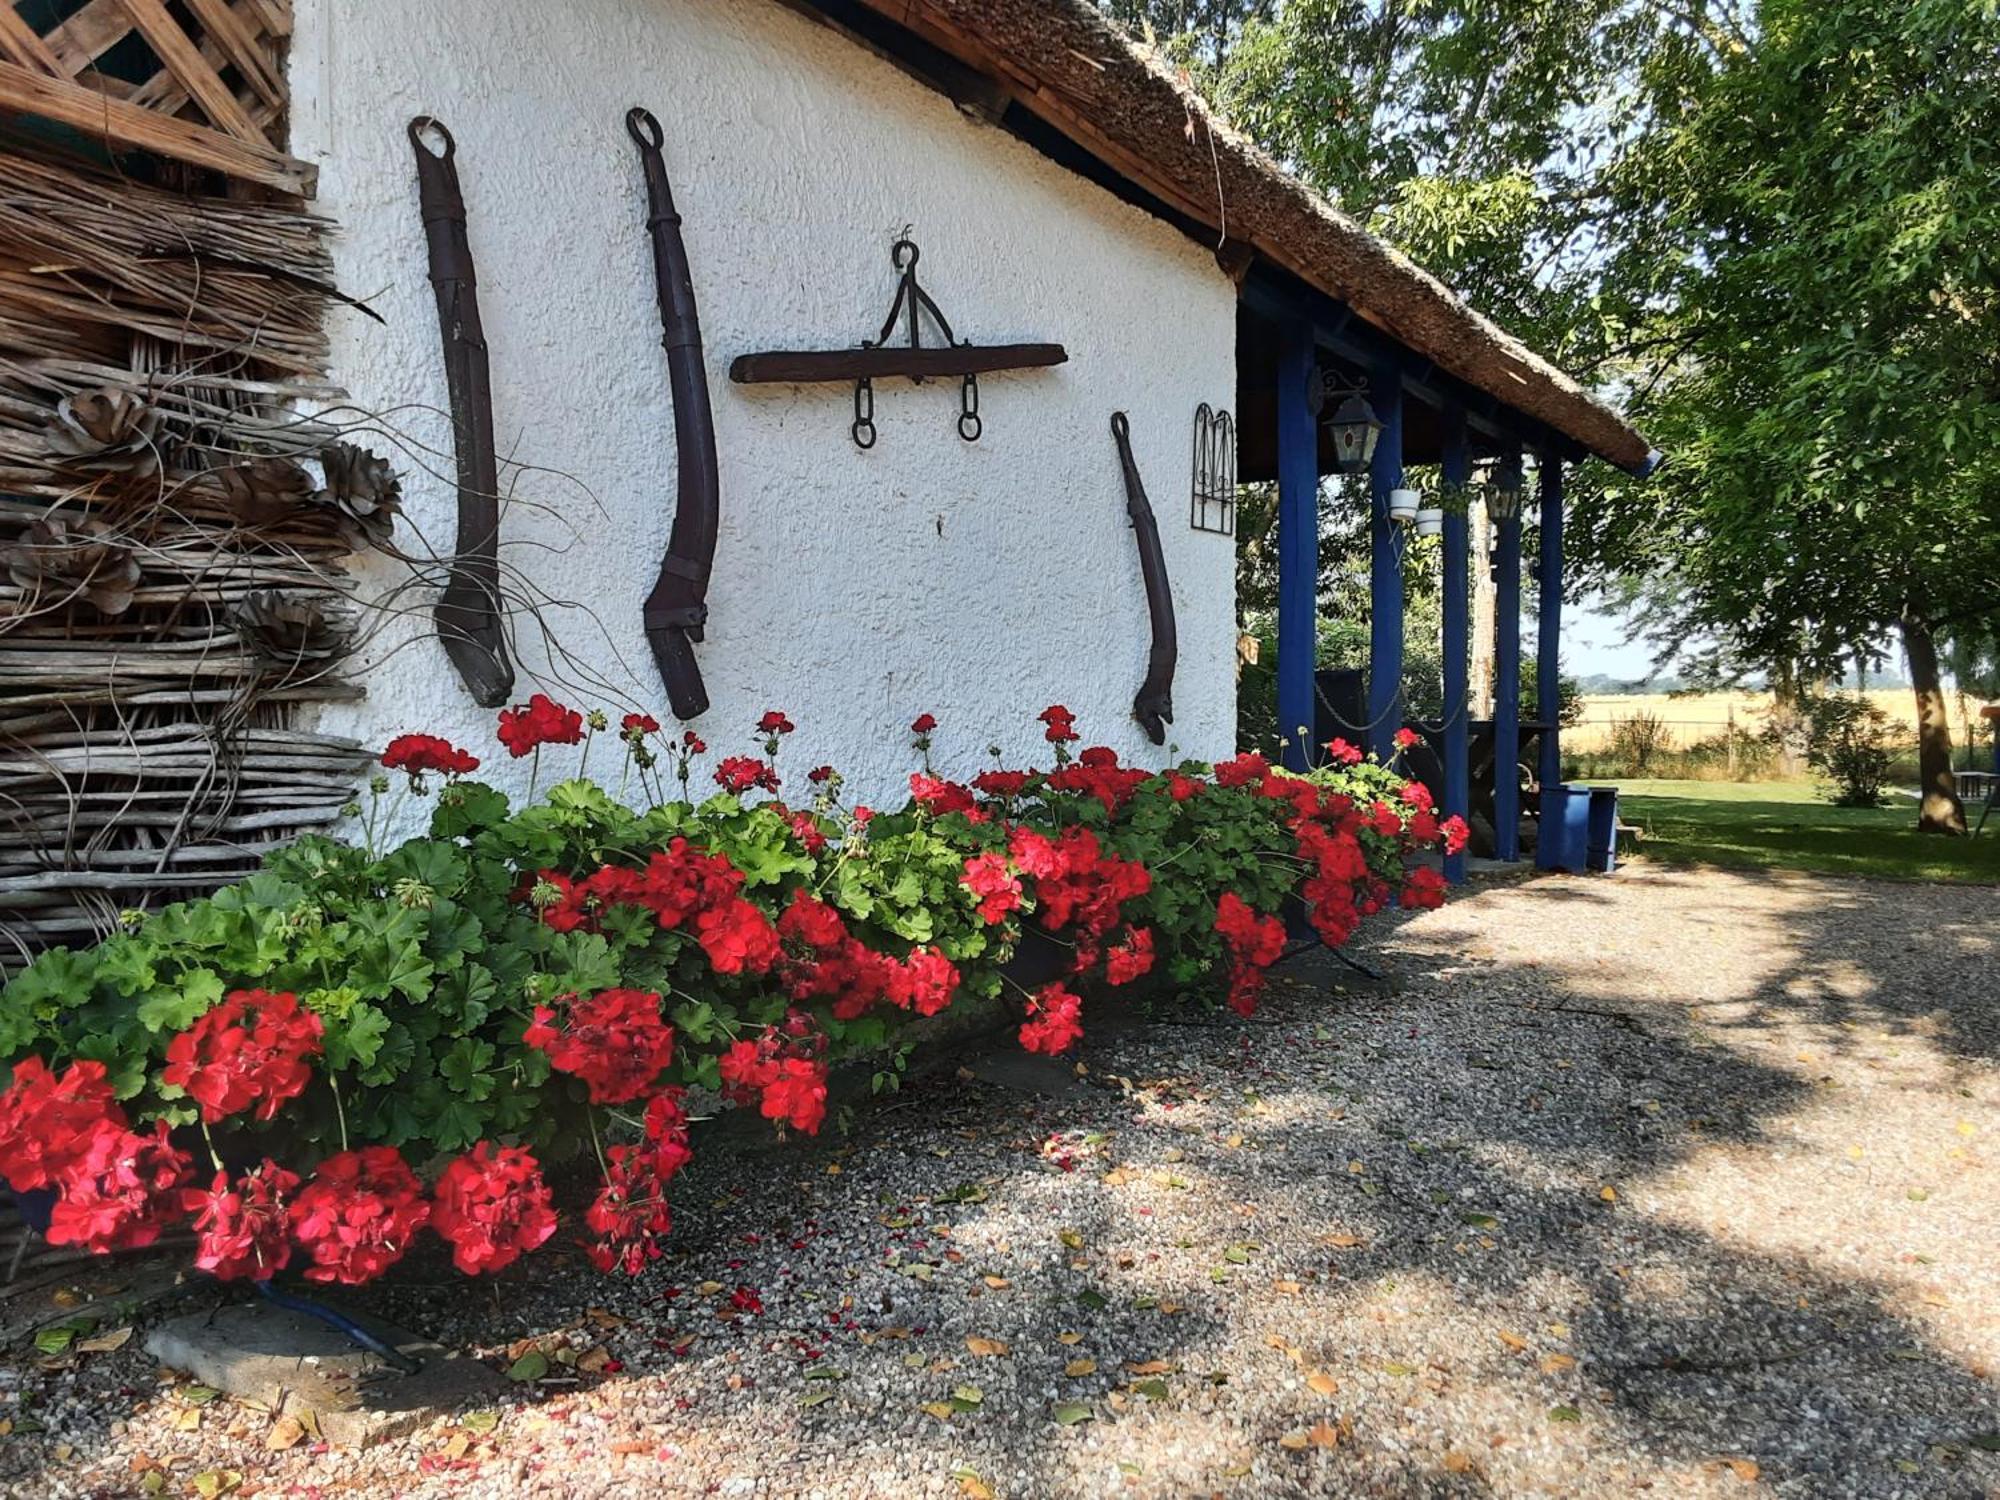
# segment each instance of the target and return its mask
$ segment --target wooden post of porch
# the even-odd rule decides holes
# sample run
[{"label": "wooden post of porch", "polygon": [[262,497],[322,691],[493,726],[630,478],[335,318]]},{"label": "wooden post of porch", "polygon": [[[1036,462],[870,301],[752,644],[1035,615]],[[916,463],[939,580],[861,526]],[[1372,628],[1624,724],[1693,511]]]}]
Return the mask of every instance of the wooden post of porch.
[{"label": "wooden post of porch", "polygon": [[1537,714],[1546,726],[1539,742],[1538,779],[1543,787],[1553,786],[1563,779],[1559,735],[1560,683],[1559,660],[1561,632],[1563,574],[1563,474],[1561,458],[1544,451],[1539,468],[1540,511],[1539,518],[1538,601]]},{"label": "wooden post of porch", "polygon": [[[1443,534],[1443,699],[1444,719],[1442,815],[1464,818],[1469,815],[1469,554],[1470,522],[1467,512],[1454,503],[1446,509]],[[1465,409],[1453,403],[1443,410],[1442,483],[1459,491],[1454,500],[1463,501],[1470,480],[1471,460]],[[1445,856],[1444,873],[1452,883],[1462,883],[1467,876],[1464,850]]]},{"label": "wooden post of porch", "polygon": [[1309,404],[1309,385],[1315,371],[1315,333],[1309,320],[1300,317],[1289,324],[1276,378],[1279,501],[1278,512],[1278,659],[1276,667],[1278,725],[1284,766],[1302,772],[1311,767],[1316,718],[1315,673],[1317,652],[1318,492],[1317,425]]},{"label": "wooden post of porch", "polygon": [[[1520,857],[1519,834],[1520,816],[1519,793],[1520,588],[1522,522],[1518,508],[1513,516],[1498,522],[1496,555],[1494,757],[1495,854],[1502,861],[1516,861]],[[1498,482],[1518,494],[1522,486],[1522,462],[1517,451],[1503,459],[1504,468]]]},{"label": "wooden post of porch", "polygon": [[1371,542],[1370,643],[1368,691],[1368,746],[1384,764],[1394,755],[1396,735],[1402,724],[1402,680],[1405,626],[1401,528],[1389,517],[1390,492],[1403,483],[1403,388],[1400,368],[1386,360],[1373,367],[1369,401],[1383,426],[1371,461]]}]

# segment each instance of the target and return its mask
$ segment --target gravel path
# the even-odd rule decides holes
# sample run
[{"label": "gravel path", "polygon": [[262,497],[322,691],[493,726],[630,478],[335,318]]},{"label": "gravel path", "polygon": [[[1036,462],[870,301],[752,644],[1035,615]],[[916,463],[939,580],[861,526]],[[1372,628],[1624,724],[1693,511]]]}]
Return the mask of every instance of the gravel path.
[{"label": "gravel path", "polygon": [[412,1284],[372,1294],[377,1310],[503,1361],[533,1335],[580,1361],[501,1404],[359,1454],[268,1447],[269,1417],[219,1401],[199,1408],[131,1347],[43,1364],[17,1347],[0,1375],[15,1431],[0,1440],[0,1482],[23,1494],[197,1493],[240,1476],[243,1495],[1128,1495],[1995,1496],[2000,1480],[2000,891],[1638,869],[1611,879],[1545,879],[1492,887],[1380,934],[1365,957],[1389,976],[1379,988],[1317,954],[1292,962],[1256,1021],[1098,1028],[1054,1096],[960,1075],[918,1085],[841,1140],[748,1155],[710,1151],[678,1183],[676,1256],[636,1283],[597,1278],[577,1261],[492,1289]]}]

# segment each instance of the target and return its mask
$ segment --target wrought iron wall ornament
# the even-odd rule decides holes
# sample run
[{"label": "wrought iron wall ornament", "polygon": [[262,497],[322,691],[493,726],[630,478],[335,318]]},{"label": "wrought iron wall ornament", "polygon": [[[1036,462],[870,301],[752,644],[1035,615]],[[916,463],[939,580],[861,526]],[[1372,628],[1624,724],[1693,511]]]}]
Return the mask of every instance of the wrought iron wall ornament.
[{"label": "wrought iron wall ornament", "polygon": [[[984,428],[979,409],[978,374],[1003,370],[1047,367],[1067,362],[1066,350],[1059,344],[1033,343],[981,346],[956,340],[948,320],[916,278],[921,251],[913,240],[901,238],[892,246],[892,263],[899,274],[896,296],[876,338],[853,350],[770,351],[739,356],[730,367],[731,380],[740,384],[801,383],[854,380],[854,416],[849,435],[863,451],[875,445],[873,379],[902,375],[918,385],[931,376],[960,378],[959,434],[967,442],[978,442]],[[921,326],[927,314],[944,344],[925,346]],[[899,322],[904,324],[904,341],[891,343]]]},{"label": "wrought iron wall ornament", "polygon": [[689,262],[661,151],[664,130],[644,107],[633,107],[626,116],[627,130],[638,148],[647,190],[649,232],[673,410],[678,467],[674,520],[656,582],[643,607],[643,623],[649,645],[666,686],[673,714],[684,721],[698,717],[710,706],[692,644],[703,639],[707,615],[706,600],[719,524],[719,480],[714,425]]},{"label": "wrought iron wall ornament", "polygon": [[1151,638],[1147,671],[1133,702],[1133,714],[1155,746],[1165,742],[1165,725],[1172,722],[1172,684],[1177,662],[1177,633],[1171,593],[1157,521],[1136,466],[1129,440],[1129,423],[1125,413],[1116,411],[1111,418],[1111,429],[1118,448],[1125,489],[1127,513],[1136,537],[1150,620]]},{"label": "wrought iron wall ornament", "polygon": [[[464,203],[455,167],[455,140],[441,122],[427,115],[411,119],[407,132],[416,156],[421,207],[444,354],[458,479],[455,547],[448,580],[434,615],[445,652],[477,704],[491,708],[507,703],[515,683],[502,628],[497,550],[499,526],[498,478],[487,349],[480,318]],[[441,150],[433,150],[426,137],[441,141]]]},{"label": "wrought iron wall ornament", "polygon": [[1236,446],[1233,419],[1227,411],[1216,412],[1204,402],[1197,409],[1194,430],[1190,522],[1192,529],[1233,536],[1235,525]]}]

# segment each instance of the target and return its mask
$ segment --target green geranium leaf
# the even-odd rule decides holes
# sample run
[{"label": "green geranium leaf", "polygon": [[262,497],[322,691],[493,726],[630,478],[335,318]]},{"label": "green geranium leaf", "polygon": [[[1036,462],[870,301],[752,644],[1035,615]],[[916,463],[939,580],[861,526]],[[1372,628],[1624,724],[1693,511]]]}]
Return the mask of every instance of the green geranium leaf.
[{"label": "green geranium leaf", "polygon": [[344,1071],[358,1066],[366,1068],[377,1061],[391,1025],[387,1016],[378,1008],[361,1000],[351,1005],[342,1016],[329,1022],[324,1039],[328,1066],[336,1071]]},{"label": "green geranium leaf", "polygon": [[139,1002],[136,1011],[137,1019],[152,1033],[184,1030],[221,999],[224,991],[222,980],[212,969],[196,968],[181,975],[176,986],[156,989]]}]

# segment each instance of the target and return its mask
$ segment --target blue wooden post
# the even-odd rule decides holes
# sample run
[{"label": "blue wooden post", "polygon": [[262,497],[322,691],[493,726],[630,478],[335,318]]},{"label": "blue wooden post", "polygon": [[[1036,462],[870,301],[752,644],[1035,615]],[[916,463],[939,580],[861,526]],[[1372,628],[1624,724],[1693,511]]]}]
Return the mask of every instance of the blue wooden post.
[{"label": "blue wooden post", "polygon": [[[1443,670],[1444,734],[1442,815],[1464,818],[1469,815],[1469,519],[1464,511],[1455,507],[1446,510],[1443,535]],[[1464,408],[1453,405],[1443,412],[1442,480],[1449,487],[1469,484],[1471,461]],[[1444,868],[1447,879],[1460,884],[1467,874],[1464,850],[1445,856]]]},{"label": "blue wooden post", "polygon": [[1283,747],[1283,765],[1301,772],[1311,767],[1316,718],[1314,673],[1317,653],[1318,493],[1317,425],[1308,403],[1308,386],[1314,372],[1314,336],[1311,322],[1302,318],[1290,322],[1277,373],[1277,402],[1279,505],[1278,661],[1276,669],[1279,731]]},{"label": "blue wooden post", "polygon": [[[1518,861],[1520,816],[1518,775],[1519,745],[1521,519],[1518,513],[1498,523],[1495,616],[1494,790],[1496,858],[1505,861]],[[1517,491],[1521,488],[1521,460],[1518,452],[1503,460],[1504,468],[1499,482]]]},{"label": "blue wooden post", "polygon": [[1539,742],[1538,779],[1545,788],[1560,783],[1562,776],[1558,722],[1560,698],[1559,652],[1560,648],[1563,575],[1563,475],[1561,459],[1545,452],[1540,461],[1540,496],[1538,596],[1537,716],[1547,725]]},{"label": "blue wooden post", "polygon": [[1373,368],[1369,401],[1383,426],[1371,462],[1371,594],[1368,699],[1368,747],[1385,763],[1394,755],[1394,738],[1402,723],[1402,678],[1404,647],[1404,602],[1401,528],[1389,518],[1389,493],[1403,482],[1403,393],[1400,369],[1386,361]]}]

